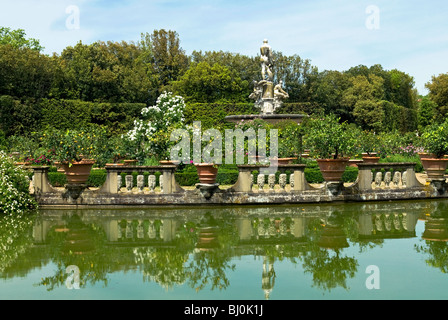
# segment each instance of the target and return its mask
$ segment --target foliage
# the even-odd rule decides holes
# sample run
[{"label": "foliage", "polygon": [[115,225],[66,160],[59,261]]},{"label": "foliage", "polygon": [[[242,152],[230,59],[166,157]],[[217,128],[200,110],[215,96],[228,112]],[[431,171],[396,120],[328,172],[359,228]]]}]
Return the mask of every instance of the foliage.
[{"label": "foliage", "polygon": [[441,158],[448,153],[448,120],[444,120],[446,121],[440,124],[435,123],[426,127],[421,136],[423,146],[428,153],[434,154],[437,158]]},{"label": "foliage", "polygon": [[329,115],[325,115],[312,117],[308,123],[305,129],[306,134],[304,140],[305,148],[310,150],[310,155],[322,159],[335,159],[347,157],[357,152],[355,148],[356,144],[354,138],[350,133],[346,122],[340,123],[338,118],[331,114]]},{"label": "foliage", "polygon": [[418,123],[420,128],[424,128],[434,122],[437,118],[438,107],[437,104],[427,97],[423,97],[419,100],[418,119]]},{"label": "foliage", "polygon": [[286,121],[273,126],[273,128],[279,130],[278,135],[278,144],[279,142],[278,151],[279,158],[298,157],[302,154],[302,138],[304,134],[303,127],[299,125],[293,121]]},{"label": "foliage", "polygon": [[365,153],[366,153],[370,155],[379,151],[379,147],[381,143],[381,136],[372,131],[362,131],[364,132],[360,132],[359,138],[360,148],[364,154]]},{"label": "foliage", "polygon": [[13,161],[4,151],[0,151],[0,179],[2,182],[0,185],[0,213],[8,215],[12,214],[15,215],[22,215],[38,207],[34,199],[30,194],[29,189],[29,179],[27,173],[20,167],[14,165]]},{"label": "foliage", "polygon": [[78,162],[84,159],[95,159],[99,148],[101,144],[101,139],[98,139],[98,131],[93,128],[85,128],[87,129],[75,130],[50,130],[43,133],[43,144],[49,149],[54,150],[54,160],[61,162],[70,162],[68,163]]},{"label": "foliage", "polygon": [[216,63],[211,65],[206,62],[201,62],[196,65],[191,66],[185,74],[174,85],[175,92],[185,97],[186,102],[201,103],[207,103],[227,101],[234,102],[242,102],[247,101],[247,97],[243,97],[242,93],[248,86],[248,82],[240,79],[237,74],[226,67]]},{"label": "foliage", "polygon": [[157,100],[156,105],[141,110],[142,119],[135,120],[133,129],[128,132],[124,137],[135,147],[135,154],[141,161],[148,156],[152,156],[158,159],[169,159],[170,145],[171,147],[170,137],[173,130],[182,126],[184,122],[184,116],[185,104],[183,98],[179,96],[175,96],[171,93],[164,92]]},{"label": "foliage", "polygon": [[55,75],[55,60],[52,58],[40,53],[39,51],[27,48],[17,48],[10,45],[0,45],[0,95],[10,95],[21,99],[28,98],[42,98],[47,97],[50,93],[52,88]]},{"label": "foliage", "polygon": [[188,67],[188,58],[183,49],[181,48],[179,36],[177,32],[170,30],[159,29],[161,30],[154,30],[152,34],[142,34],[142,43],[151,50],[152,58],[151,63],[152,63],[159,87],[158,93],[165,91],[172,81],[176,81],[184,74]]},{"label": "foliage", "polygon": [[4,45],[8,44],[15,48],[26,48],[31,49],[37,51],[41,51],[44,49],[40,44],[39,40],[32,38],[26,38],[25,30],[21,29],[11,30],[11,28],[4,27],[0,27],[0,45]]},{"label": "foliage", "polygon": [[443,121],[448,113],[448,73],[444,73],[437,76],[433,76],[430,82],[426,83],[426,87],[429,91],[428,97],[432,101],[437,105],[437,117]]},{"label": "foliage", "polygon": [[145,56],[145,51],[137,45],[130,43],[103,42],[99,41],[89,45],[80,42],[75,46],[65,48],[60,56],[55,57],[57,64],[55,85],[52,91],[52,96],[61,99],[78,99],[84,101],[107,102],[129,102],[148,103],[154,99],[149,93],[155,91],[155,80],[151,64],[143,60]]}]

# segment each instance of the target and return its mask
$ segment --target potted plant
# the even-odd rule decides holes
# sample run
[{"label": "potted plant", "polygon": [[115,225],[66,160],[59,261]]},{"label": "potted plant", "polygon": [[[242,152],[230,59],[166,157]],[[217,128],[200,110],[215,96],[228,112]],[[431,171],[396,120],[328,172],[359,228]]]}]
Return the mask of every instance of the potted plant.
[{"label": "potted plant", "polygon": [[380,138],[375,132],[371,131],[362,131],[359,138],[360,142],[359,148],[360,147],[362,151],[362,155],[363,163],[379,163],[380,157],[376,155],[380,145]]},{"label": "potted plant", "polygon": [[68,130],[64,132],[53,132],[49,138],[48,142],[55,151],[55,159],[62,167],[66,175],[68,184],[84,184],[87,182],[91,169],[95,163],[93,159],[96,143],[96,137],[95,133],[82,130]]},{"label": "potted plant", "polygon": [[278,149],[278,164],[289,164],[298,159],[302,152],[302,142],[303,130],[301,126],[297,125],[297,123],[293,121],[287,121],[274,125],[274,129],[278,129],[279,133],[278,142],[279,142]]},{"label": "potted plant", "polygon": [[430,155],[430,157],[421,157],[422,164],[427,173],[428,178],[432,180],[444,180],[444,176],[448,165],[448,159],[444,157],[448,152],[448,119],[443,124],[433,124],[426,127],[422,134],[421,138],[423,147]]},{"label": "potted plant", "polygon": [[325,116],[318,116],[313,118],[308,122],[306,130],[305,143],[310,150],[310,155],[316,159],[324,179],[328,182],[341,182],[343,174],[349,162],[350,156],[354,152],[356,143],[345,122],[341,124],[338,119],[333,115],[327,115]]}]

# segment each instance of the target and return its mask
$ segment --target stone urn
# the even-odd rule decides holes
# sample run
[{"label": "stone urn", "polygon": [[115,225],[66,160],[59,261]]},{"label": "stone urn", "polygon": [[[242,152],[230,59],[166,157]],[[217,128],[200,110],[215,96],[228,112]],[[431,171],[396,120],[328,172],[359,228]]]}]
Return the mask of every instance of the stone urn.
[{"label": "stone urn", "polygon": [[199,163],[194,165],[197,169],[198,174],[200,183],[203,184],[215,184],[216,182],[218,170],[217,166],[213,164],[209,163]]},{"label": "stone urn", "polygon": [[342,182],[342,177],[344,173],[349,162],[349,158],[342,158],[340,159],[318,159],[316,160],[318,164],[323,177],[326,182]]},{"label": "stone urn", "polygon": [[380,159],[380,157],[378,157],[376,153],[370,153],[372,154],[367,153],[363,153],[362,155],[363,163],[371,164],[374,163],[378,163]]},{"label": "stone urn", "polygon": [[444,180],[445,173],[447,169],[448,165],[448,159],[446,158],[421,158],[422,165],[427,174],[428,178],[428,179],[435,180]]},{"label": "stone urn", "polygon": [[90,175],[91,170],[95,162],[94,160],[82,160],[78,162],[67,163],[69,162],[62,163],[63,168],[67,179],[67,183],[70,185],[78,185],[86,183]]},{"label": "stone urn", "polygon": [[137,165],[138,160],[125,160],[123,161],[125,166],[133,166]]},{"label": "stone urn", "polygon": [[[276,160],[278,165],[282,165],[291,164],[293,161],[299,159],[296,157],[287,157],[285,158],[277,158]],[[271,160],[271,164],[273,160],[275,160],[276,159]]]}]

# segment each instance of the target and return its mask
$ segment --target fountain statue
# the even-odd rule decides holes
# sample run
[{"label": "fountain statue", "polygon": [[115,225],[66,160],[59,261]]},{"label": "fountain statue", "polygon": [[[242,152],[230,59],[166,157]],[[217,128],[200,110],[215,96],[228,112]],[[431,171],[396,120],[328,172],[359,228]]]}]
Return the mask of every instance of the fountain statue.
[{"label": "fountain statue", "polygon": [[273,123],[285,120],[293,120],[300,124],[305,115],[295,114],[296,115],[275,114],[275,111],[282,107],[284,100],[289,98],[289,94],[283,89],[283,81],[280,80],[278,84],[274,85],[274,80],[275,76],[274,71],[274,58],[273,51],[266,38],[260,48],[261,76],[261,81],[253,80],[253,91],[250,95],[249,98],[255,101],[255,105],[260,111],[260,115],[250,115],[230,116],[226,117],[227,120],[233,122],[238,122],[242,120],[250,120],[256,118],[260,118],[269,122]]}]

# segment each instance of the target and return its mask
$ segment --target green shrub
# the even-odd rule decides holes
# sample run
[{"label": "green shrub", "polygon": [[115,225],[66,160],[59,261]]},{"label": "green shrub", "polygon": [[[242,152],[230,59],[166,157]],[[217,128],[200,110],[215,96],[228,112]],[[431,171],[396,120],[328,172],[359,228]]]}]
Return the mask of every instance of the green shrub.
[{"label": "green shrub", "polygon": [[8,215],[12,214],[15,215],[22,215],[38,207],[34,199],[30,194],[29,189],[29,181],[27,172],[20,168],[14,165],[13,161],[4,151],[0,151],[0,213]]}]

